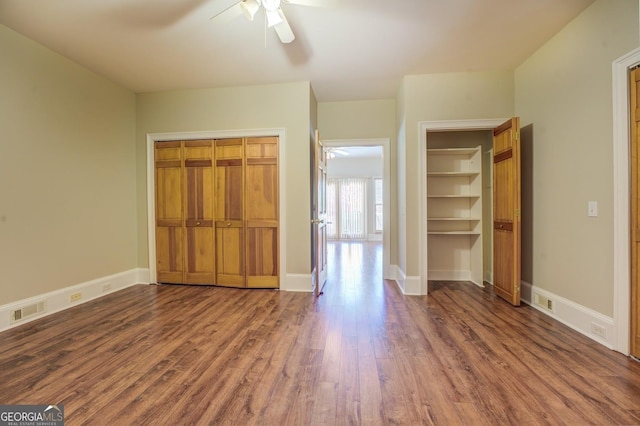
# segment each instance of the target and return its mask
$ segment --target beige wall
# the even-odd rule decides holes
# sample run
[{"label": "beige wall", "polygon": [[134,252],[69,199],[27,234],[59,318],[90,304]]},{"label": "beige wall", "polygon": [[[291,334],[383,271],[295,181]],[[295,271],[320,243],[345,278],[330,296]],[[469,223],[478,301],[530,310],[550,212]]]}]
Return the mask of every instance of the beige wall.
[{"label": "beige wall", "polygon": [[398,250],[407,254],[405,259],[399,258],[399,264],[406,275],[416,277],[420,275],[420,234],[416,232],[420,227],[419,207],[421,202],[420,181],[426,177],[420,175],[419,124],[423,121],[458,120],[505,118],[512,116],[514,112],[514,88],[513,73],[509,71],[499,72],[457,73],[405,76],[402,87],[402,95],[405,100],[404,111],[405,115],[404,142],[399,139],[398,146],[403,150],[397,154],[403,156],[402,165],[398,171],[404,177],[398,177],[399,186],[398,190],[405,193],[407,203],[399,214],[401,222],[405,221],[407,230],[405,247]]},{"label": "beige wall", "polygon": [[286,181],[286,247],[287,273],[310,274],[310,150],[309,139],[311,91],[308,81],[273,85],[176,91],[142,94],[137,95],[137,135],[136,142],[138,173],[138,229],[140,266],[148,266],[146,186],[146,155],[146,134],[153,133],[284,128],[286,132],[285,141],[286,147],[285,158],[283,164]]},{"label": "beige wall", "polygon": [[137,267],[136,211],[135,114],[135,95],[131,93],[5,27],[0,25],[0,127],[2,134],[0,145],[0,287],[0,305],[56,290]]},{"label": "beige wall", "polygon": [[[535,285],[609,316],[613,314],[613,238],[612,61],[638,46],[638,0],[598,0],[515,71],[516,114],[521,117],[521,125],[526,128],[531,145],[527,148],[533,157],[530,164],[532,182],[522,182],[534,188],[529,212],[523,210],[523,215],[531,214],[533,246],[530,253],[523,252],[523,257],[530,257],[533,268],[527,274]],[[598,201],[599,217],[587,217],[587,202]]]},{"label": "beige wall", "polygon": [[396,264],[398,256],[396,252],[398,231],[397,224],[397,189],[396,150],[396,104],[394,99],[384,99],[380,100],[337,102],[319,102],[318,107],[318,122],[321,138],[325,140],[365,139],[388,138],[390,142],[390,192],[389,245],[390,249],[389,258],[390,264]]},{"label": "beige wall", "polygon": [[356,139],[389,138],[394,146],[396,126],[395,119],[395,101],[391,99],[383,99],[381,100],[337,102],[319,102],[318,107],[318,121],[322,139],[328,140],[341,139]]},{"label": "beige wall", "polygon": [[328,162],[327,169],[327,176],[339,178],[344,177],[383,177],[384,168],[383,157],[366,157],[354,158],[350,156],[342,157],[337,156]]}]

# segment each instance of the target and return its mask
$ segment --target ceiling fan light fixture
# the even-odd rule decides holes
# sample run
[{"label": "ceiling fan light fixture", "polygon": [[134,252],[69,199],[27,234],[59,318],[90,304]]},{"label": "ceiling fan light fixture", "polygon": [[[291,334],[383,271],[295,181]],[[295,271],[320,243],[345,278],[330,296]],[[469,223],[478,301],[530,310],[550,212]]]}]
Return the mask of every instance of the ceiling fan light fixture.
[{"label": "ceiling fan light fixture", "polygon": [[266,12],[267,21],[267,25],[268,27],[272,27],[283,22],[283,20],[278,10],[276,10],[272,11],[267,9]]},{"label": "ceiling fan light fixture", "polygon": [[248,20],[253,21],[253,19],[259,8],[259,3],[255,0],[243,0],[240,4],[240,6],[244,15],[246,16]]},{"label": "ceiling fan light fixture", "polygon": [[280,0],[262,0],[262,4],[265,9],[270,12],[274,12],[278,10],[280,6]]}]

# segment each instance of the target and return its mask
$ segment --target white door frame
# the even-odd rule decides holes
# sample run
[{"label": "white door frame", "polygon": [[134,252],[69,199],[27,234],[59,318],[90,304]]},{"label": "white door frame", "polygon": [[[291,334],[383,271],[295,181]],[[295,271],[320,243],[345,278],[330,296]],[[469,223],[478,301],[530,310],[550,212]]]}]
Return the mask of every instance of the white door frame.
[{"label": "white door frame", "polygon": [[325,147],[340,147],[363,146],[383,146],[383,279],[395,280],[396,276],[391,267],[390,262],[390,167],[390,138],[373,138],[371,139],[339,139],[329,140],[323,139],[323,143]]},{"label": "white door frame", "polygon": [[427,131],[451,131],[492,130],[505,122],[509,118],[500,118],[498,119],[447,120],[445,121],[422,121],[418,123],[419,130],[420,166],[419,178],[420,182],[419,188],[420,188],[419,218],[420,252],[419,251],[420,267],[420,294],[424,295],[428,294],[428,271],[427,248],[428,244],[427,227],[427,190],[426,179],[427,167],[426,162],[427,158]]},{"label": "white door frame", "polygon": [[614,202],[613,211],[613,304],[613,322],[615,333],[612,344],[614,350],[629,356],[630,322],[630,249],[629,245],[630,225],[629,211],[630,207],[630,170],[629,166],[630,158],[630,135],[629,128],[630,124],[629,83],[629,69],[634,67],[640,63],[640,47],[615,60],[612,65],[613,87],[613,195]]},{"label": "white door frame", "polygon": [[147,134],[146,138],[147,142],[146,150],[147,168],[147,206],[149,283],[156,283],[157,278],[156,263],[155,218],[155,177],[154,144],[157,141],[212,139],[246,137],[277,136],[279,140],[278,144],[279,150],[278,157],[279,205],[279,290],[288,290],[287,284],[286,255],[286,231],[285,148],[285,128],[275,128],[273,129],[248,129],[242,130],[159,133]]}]

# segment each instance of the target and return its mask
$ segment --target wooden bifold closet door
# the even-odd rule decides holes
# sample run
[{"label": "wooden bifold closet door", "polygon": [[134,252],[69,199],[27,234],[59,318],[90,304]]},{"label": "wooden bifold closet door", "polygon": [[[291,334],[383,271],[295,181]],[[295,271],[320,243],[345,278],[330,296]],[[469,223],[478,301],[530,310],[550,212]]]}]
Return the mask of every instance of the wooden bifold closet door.
[{"label": "wooden bifold closet door", "polygon": [[265,288],[273,288],[278,287],[278,166],[277,158],[278,148],[278,137],[262,137],[260,138],[247,138],[245,148],[246,159],[245,174],[245,212],[246,234],[246,283],[248,287]]},{"label": "wooden bifold closet door", "polygon": [[213,170],[213,140],[195,140],[193,141],[158,142],[155,145],[156,181],[156,255],[157,281],[167,283],[202,284],[214,284],[214,236],[213,215],[214,211]]},{"label": "wooden bifold closet door", "polygon": [[257,137],[210,140],[155,142],[156,213],[156,255],[157,283],[208,284],[235,287],[277,288],[279,284],[278,257],[279,248],[278,143],[278,137]]},{"label": "wooden bifold closet door", "polygon": [[216,167],[215,175],[216,183],[216,220],[215,224],[216,234],[216,284],[223,286],[238,287],[245,287],[245,248],[244,244],[245,238],[244,219],[243,215],[244,209],[244,147],[243,138],[234,139],[216,140],[215,145]]},{"label": "wooden bifold closet door", "polygon": [[217,140],[215,145],[216,167],[215,177],[216,181],[216,284],[224,286],[264,288],[275,288],[279,287],[278,274],[278,164],[277,158],[278,146],[278,137],[257,137]]}]

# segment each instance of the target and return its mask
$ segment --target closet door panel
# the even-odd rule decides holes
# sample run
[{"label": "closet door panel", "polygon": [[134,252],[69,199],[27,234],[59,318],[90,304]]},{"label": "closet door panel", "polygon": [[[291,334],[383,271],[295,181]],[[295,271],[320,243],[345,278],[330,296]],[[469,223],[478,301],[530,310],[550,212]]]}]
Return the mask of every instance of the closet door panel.
[{"label": "closet door panel", "polygon": [[263,138],[248,138],[246,145],[246,165],[245,180],[246,208],[245,213],[247,232],[246,256],[247,262],[247,287],[267,287],[274,288],[279,286],[278,277],[278,178],[277,145],[278,139],[273,136]]},{"label": "closet door panel", "polygon": [[272,164],[265,164],[249,158],[247,161],[246,178],[247,182],[246,193],[246,220],[277,220],[278,214],[277,169],[277,164],[274,159]]},{"label": "closet door panel", "polygon": [[185,141],[184,152],[185,161],[184,174],[184,186],[185,244],[185,284],[214,284],[214,276],[215,257],[214,248],[214,213],[213,152],[212,141],[208,140]]},{"label": "closet door panel", "polygon": [[216,224],[216,284],[223,286],[245,287],[244,243],[244,228],[241,221],[218,221]]},{"label": "closet door panel", "polygon": [[156,254],[157,282],[162,283],[182,283],[184,267],[183,262],[184,253],[183,250],[183,231],[182,227],[158,227],[156,230]]},{"label": "closet door panel", "polygon": [[277,237],[278,231],[277,224],[273,223],[253,223],[249,222],[247,228],[247,287],[270,288],[274,288],[278,287],[278,243]]},{"label": "closet door panel", "polygon": [[182,150],[180,142],[156,142],[155,150],[156,226],[156,266],[157,274],[156,278],[158,282],[173,283],[179,283],[183,282],[184,262],[183,240],[184,236],[182,228],[183,224],[182,187]]},{"label": "closet door panel", "polygon": [[243,186],[243,146],[242,139],[215,140],[216,170],[216,218],[219,220],[243,220]]},{"label": "closet door panel", "polygon": [[215,174],[216,195],[215,210],[216,220],[215,224],[216,248],[216,284],[223,286],[246,287],[245,272],[245,242],[244,219],[244,147],[242,139],[215,140],[215,155],[216,159]]}]

